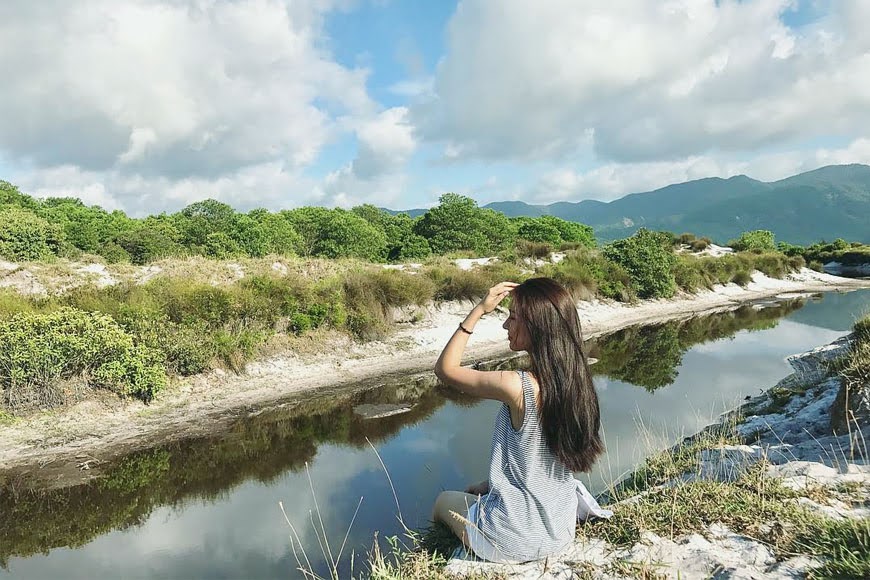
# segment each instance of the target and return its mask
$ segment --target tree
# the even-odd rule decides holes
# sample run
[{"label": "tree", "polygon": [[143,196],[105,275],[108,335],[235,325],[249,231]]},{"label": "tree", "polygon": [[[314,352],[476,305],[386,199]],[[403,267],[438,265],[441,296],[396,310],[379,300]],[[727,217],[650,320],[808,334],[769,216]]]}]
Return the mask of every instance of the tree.
[{"label": "tree", "polygon": [[144,264],[155,259],[181,254],[183,249],[179,242],[181,234],[175,226],[173,218],[164,214],[156,216],[150,216],[135,224],[133,228],[119,235],[114,241],[130,255],[130,260],[135,264]]},{"label": "tree", "polygon": [[121,211],[107,212],[98,206],[87,206],[77,198],[65,197],[61,198],[47,198],[37,213],[52,223],[60,225],[63,229],[66,241],[80,250],[91,253],[102,254],[102,249],[119,235],[133,227],[134,221]]},{"label": "tree", "polygon": [[265,254],[275,254],[288,256],[296,254],[298,248],[301,242],[301,237],[286,216],[282,214],[269,212],[263,208],[250,211],[247,215],[256,221],[260,226],[265,237]]},{"label": "tree", "polygon": [[774,234],[770,231],[766,230],[755,230],[742,233],[740,237],[734,240],[729,241],[728,245],[736,251],[752,251],[759,252],[776,250]]},{"label": "tree", "polygon": [[546,243],[557,247],[562,241],[561,235],[559,230],[554,224],[546,222],[541,219],[529,219],[520,224],[517,230],[517,237],[531,242]]},{"label": "tree", "polygon": [[213,199],[207,199],[188,205],[178,214],[174,215],[176,225],[182,236],[182,243],[197,253],[203,253],[209,235],[219,232],[223,232],[229,235],[233,231],[236,221],[236,212],[231,206]]},{"label": "tree", "polygon": [[641,228],[631,237],[615,241],[604,248],[603,253],[606,258],[622,266],[628,272],[640,298],[670,297],[676,292],[676,284],[672,270],[677,258],[672,249],[670,235]]},{"label": "tree", "polygon": [[469,250],[479,254],[491,254],[507,248],[515,242],[516,232],[514,225],[504,214],[490,209],[479,208],[473,199],[453,193],[446,193],[439,198],[439,205],[428,210],[415,225],[414,232],[427,239],[432,251],[439,254],[455,251]]},{"label": "tree", "polygon": [[16,186],[6,181],[0,180],[0,206],[10,205],[34,211],[39,207],[39,202],[31,196],[21,193]]},{"label": "tree", "polygon": [[40,217],[28,210],[13,206],[7,206],[0,210],[0,255],[8,259],[33,261],[38,260],[50,259],[57,256],[63,248],[64,238],[61,228]]},{"label": "tree", "polygon": [[382,261],[386,258],[387,248],[386,236],[381,230],[353,212],[341,209],[330,209],[319,207],[305,207],[282,212],[300,235],[300,254],[308,256],[319,256],[331,258],[355,257],[372,261]]},{"label": "tree", "polygon": [[538,220],[543,223],[550,224],[558,230],[561,238],[561,243],[579,243],[587,247],[593,248],[597,246],[592,227],[585,224],[569,221],[553,216],[541,216]]},{"label": "tree", "polygon": [[365,204],[354,207],[351,211],[382,231],[385,235],[387,248],[387,260],[393,262],[424,258],[432,253],[426,239],[414,233],[414,220],[405,213],[393,215],[371,204]]}]

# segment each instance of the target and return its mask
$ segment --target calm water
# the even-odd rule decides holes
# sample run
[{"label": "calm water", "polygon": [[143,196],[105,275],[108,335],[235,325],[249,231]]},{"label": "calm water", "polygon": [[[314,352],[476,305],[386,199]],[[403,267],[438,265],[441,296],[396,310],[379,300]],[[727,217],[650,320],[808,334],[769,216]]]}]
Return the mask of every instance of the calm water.
[{"label": "calm water", "polygon": [[[292,401],[281,410],[238,421],[228,433],[144,451],[123,459],[99,481],[48,493],[30,491],[19,482],[5,482],[0,492],[0,577],[33,578],[115,577],[226,578],[299,578],[289,540],[290,530],[277,504],[282,501],[314,567],[323,571],[323,557],[309,514],[317,505],[335,554],[362,497],[342,561],[347,570],[351,548],[357,553],[357,571],[377,529],[382,537],[400,533],[396,507],[387,476],[369,442],[377,449],[393,481],[405,523],[412,528],[426,526],[434,498],[442,489],[456,489],[485,478],[492,424],[498,403],[461,398],[422,380],[364,392],[332,394]],[[593,473],[582,476],[591,490],[599,491],[643,460],[644,456],[702,428],[724,410],[774,384],[790,371],[784,357],[828,342],[846,333],[856,317],[870,310],[870,290],[803,301],[745,307],[736,312],[654,327],[632,328],[588,345],[599,362],[594,367],[608,452]],[[366,421],[353,412],[355,405],[378,402],[416,404],[410,413]]]}]

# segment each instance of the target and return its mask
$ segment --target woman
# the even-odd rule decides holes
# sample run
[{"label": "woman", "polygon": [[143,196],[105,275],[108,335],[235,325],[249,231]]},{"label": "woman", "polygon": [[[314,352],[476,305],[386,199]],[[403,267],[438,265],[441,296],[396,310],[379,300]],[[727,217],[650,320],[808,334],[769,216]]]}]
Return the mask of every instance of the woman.
[{"label": "woman", "polygon": [[[458,327],[438,359],[434,371],[441,381],[471,395],[503,402],[495,421],[488,480],[468,488],[465,492],[443,491],[436,500],[432,519],[445,523],[477,557],[494,562],[519,562],[541,558],[564,549],[574,538],[577,518],[590,514],[609,517],[574,477],[572,471],[588,471],[604,449],[599,435],[600,425],[598,400],[582,348],[581,328],[574,300],[562,286],[550,278],[532,278],[520,284],[506,281],[494,286]],[[531,372],[493,371],[486,372],[460,367],[461,356],[479,318],[490,312],[509,294],[513,295],[509,316],[503,325],[512,351],[528,351]]]}]

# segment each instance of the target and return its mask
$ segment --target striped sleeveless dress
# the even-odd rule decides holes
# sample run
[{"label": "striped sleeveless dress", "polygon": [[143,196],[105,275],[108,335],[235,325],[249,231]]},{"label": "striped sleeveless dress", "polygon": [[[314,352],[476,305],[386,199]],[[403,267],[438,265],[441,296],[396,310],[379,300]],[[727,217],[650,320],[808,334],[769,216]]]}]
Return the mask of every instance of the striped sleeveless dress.
[{"label": "striped sleeveless dress", "polygon": [[575,535],[578,501],[576,482],[571,471],[548,448],[541,429],[532,382],[524,371],[518,371],[521,377],[525,407],[523,422],[519,431],[512,427],[509,405],[504,404],[496,416],[492,442],[489,475],[490,490],[476,505],[474,524],[483,536],[504,557],[518,562],[538,559],[560,551],[573,541]]}]

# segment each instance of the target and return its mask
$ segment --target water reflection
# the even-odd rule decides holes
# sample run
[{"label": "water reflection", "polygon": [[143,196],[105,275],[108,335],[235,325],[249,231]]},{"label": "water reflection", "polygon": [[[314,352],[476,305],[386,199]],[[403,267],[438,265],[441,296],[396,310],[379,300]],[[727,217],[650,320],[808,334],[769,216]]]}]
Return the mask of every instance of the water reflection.
[{"label": "water reflection", "polygon": [[[324,571],[323,558],[309,518],[315,490],[328,537],[339,543],[361,496],[364,500],[347,542],[358,552],[370,546],[375,529],[386,535],[401,532],[391,489],[379,460],[366,441],[373,442],[390,473],[406,523],[413,528],[426,525],[432,501],[441,489],[458,488],[485,477],[492,422],[498,403],[475,400],[440,390],[429,377],[368,391],[330,394],[289,401],[281,409],[237,421],[227,433],[139,452],[123,459],[98,480],[61,490],[36,491],[17,479],[0,486],[0,560],[6,575],[28,577],[294,577],[295,561],[289,547],[289,531],[276,505],[282,500],[317,569]],[[663,447],[685,433],[694,432],[741,398],[773,384],[788,371],[783,357],[834,339],[845,329],[827,329],[796,316],[821,307],[834,295],[819,302],[790,302],[768,307],[745,307],[734,312],[652,327],[632,328],[589,344],[589,351],[601,361],[594,367],[608,452],[594,472],[583,476],[590,488],[599,490],[636,464],[650,448]],[[374,420],[362,419],[353,408],[366,403],[414,403],[410,412]],[[837,307],[858,312],[870,303],[870,292],[860,292]],[[524,361],[515,359],[503,365],[510,368]]]}]

